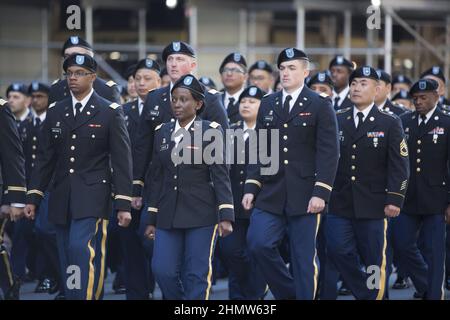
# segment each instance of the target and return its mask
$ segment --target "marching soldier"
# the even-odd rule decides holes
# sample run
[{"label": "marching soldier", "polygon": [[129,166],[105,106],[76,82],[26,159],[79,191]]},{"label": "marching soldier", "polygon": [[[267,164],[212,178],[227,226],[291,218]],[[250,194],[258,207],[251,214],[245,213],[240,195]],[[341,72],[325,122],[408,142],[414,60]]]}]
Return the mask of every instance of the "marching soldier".
[{"label": "marching soldier", "polygon": [[249,84],[259,87],[263,91],[269,94],[273,93],[273,89],[275,80],[273,74],[273,69],[271,65],[267,61],[263,60],[257,60],[249,69]]},{"label": "marching soldier", "polygon": [[333,106],[336,111],[340,109],[344,109],[353,106],[349,97],[349,83],[348,81],[354,67],[353,63],[342,56],[338,55],[332,60],[329,65],[329,69],[334,85],[334,91],[332,99],[333,103]]},{"label": "marching soldier", "polygon": [[[91,45],[83,39],[77,36],[71,36],[66,41],[63,46],[61,54],[62,58],[65,59],[69,56],[75,53],[86,54],[94,58],[94,52]],[[112,102],[120,103],[120,92],[116,83],[112,80],[106,81],[98,77],[95,80],[93,87],[96,92],[102,97]],[[68,86],[66,79],[59,79],[54,81],[51,87],[49,97],[49,103],[57,102],[70,97],[70,89]]]},{"label": "marching soldier", "polygon": [[[277,163],[271,165],[277,169],[265,168],[259,163],[255,165],[249,165],[242,204],[246,210],[250,210],[255,199],[255,207],[250,218],[250,225],[247,236],[250,253],[257,262],[270,288],[276,299],[314,299],[317,290],[318,266],[316,247],[316,238],[321,216],[329,199],[338,162],[338,148],[336,116],[329,100],[323,95],[317,94],[304,85],[304,81],[309,71],[309,60],[304,52],[295,48],[287,48],[280,53],[277,61],[283,90],[268,96],[262,100],[257,119],[256,130],[258,134],[264,129],[269,129],[269,138],[273,129],[279,130],[279,139],[271,138],[268,142],[268,149],[273,144],[278,147],[278,157],[272,154]],[[287,233],[289,238],[293,276],[288,270],[278,250],[278,245]],[[271,170],[271,172],[261,172],[261,169]]]},{"label": "marching soldier", "polygon": [[[438,83],[431,79],[421,79],[412,86],[410,93],[413,97],[416,108],[414,113],[401,116],[410,152],[410,177],[409,184],[402,213],[393,223],[394,233],[394,247],[399,255],[402,265],[410,276],[418,292],[424,294],[424,298],[436,300],[444,299],[445,230],[445,221],[450,222],[450,183],[449,179],[450,143],[450,117],[437,106],[439,98],[438,91]],[[423,246],[422,254],[417,245],[419,232],[423,238]]]},{"label": "marching soldier", "polygon": [[236,52],[237,53],[232,53],[226,56],[220,66],[219,71],[221,75],[221,80],[224,87],[224,92],[222,98],[222,102],[226,109],[229,123],[232,124],[240,120],[238,99],[240,95],[244,90],[247,79],[247,66],[245,58],[241,54]]},{"label": "marching soldier", "polygon": [[133,64],[127,68],[125,73],[125,77],[127,80],[127,93],[126,97],[125,102],[131,102],[135,100],[138,96],[137,92],[136,91],[134,76],[134,72],[136,69],[136,64]]},{"label": "marching soldier", "polygon": [[[152,263],[153,271],[165,298],[170,299],[209,300],[212,276],[212,259],[217,235],[226,236],[232,232],[232,223],[234,219],[233,200],[227,165],[225,161],[225,150],[223,142],[216,150],[215,157],[220,157],[210,165],[204,155],[204,150],[213,142],[203,139],[197,141],[195,134],[202,138],[205,131],[211,129],[220,134],[214,138],[214,142],[224,134],[218,123],[203,120],[198,116],[203,108],[204,90],[200,82],[191,75],[184,75],[175,83],[171,91],[173,113],[177,118],[176,122],[165,123],[156,127],[152,161],[152,171],[154,175],[150,189],[148,212],[150,219],[146,234],[151,238],[155,237],[154,252]],[[183,161],[175,162],[172,154],[182,155]]]},{"label": "marching soldier", "polygon": [[409,92],[409,90],[412,84],[412,81],[407,77],[404,75],[401,74],[394,76],[392,80],[392,95],[394,95],[398,93],[400,91],[404,91]]},{"label": "marching soldier", "polygon": [[21,143],[13,116],[6,101],[0,98],[0,196],[0,203],[2,207],[0,214],[0,287],[3,292],[4,298],[8,300],[15,300],[19,299],[20,282],[13,274],[9,258],[8,253],[3,245],[3,237],[4,227],[9,218],[13,221],[19,220],[23,215],[23,208],[25,205],[26,183],[25,178],[25,162]]},{"label": "marching soldier", "polygon": [[[148,273],[151,279],[153,277],[149,263],[152,257],[151,252],[146,253],[143,244],[139,234],[140,218],[140,211],[133,209],[130,227],[126,228],[120,228],[120,233],[122,248],[122,255],[124,259],[124,271],[126,291],[126,298],[129,300],[147,300],[154,289],[154,285],[149,289],[147,278]],[[131,76],[133,77],[138,98],[135,100],[124,105],[123,106],[127,127],[130,138],[132,150],[136,140],[138,126],[146,98],[149,92],[160,87],[161,80],[159,75],[160,73],[160,68],[157,62],[148,58],[138,62]],[[147,212],[142,212],[145,217]],[[151,241],[147,239],[143,241]]]},{"label": "marching soldier", "polygon": [[[92,87],[96,77],[96,62],[90,55],[74,54],[66,59],[63,66],[71,96],[50,106],[42,132],[37,161],[30,184],[25,212],[30,219],[34,218],[36,208],[40,203],[46,190],[50,190],[49,209],[49,221],[55,224],[61,269],[66,297],[70,299],[101,299],[103,292],[103,285],[105,268],[106,232],[112,205],[111,201],[112,185],[114,185],[114,206],[120,226],[127,227],[131,220],[130,207],[132,186],[131,171],[131,156],[130,143],[121,107],[99,96]],[[79,279],[79,286],[67,281],[68,276],[75,273]]]},{"label": "marching soldier", "polygon": [[[133,153],[133,197],[133,207],[139,210],[142,206],[142,189],[144,185],[145,178],[149,164],[151,161],[153,142],[155,129],[159,124],[176,120],[175,119],[170,105],[171,101],[171,89],[176,81],[184,75],[189,74],[196,68],[197,63],[195,57],[195,53],[189,45],[183,42],[173,42],[163,50],[162,58],[166,65],[168,73],[171,79],[171,84],[167,86],[154,90],[148,94],[144,105],[143,114],[140,121],[136,140]],[[220,124],[224,130],[228,128],[228,122],[225,109],[221,101],[221,97],[220,93],[214,90],[205,91],[205,104],[201,114],[199,115],[203,120],[214,121]]]},{"label": "marching soldier", "polygon": [[[408,151],[399,117],[379,110],[373,102],[379,89],[379,76],[373,68],[365,66],[356,69],[349,79],[351,99],[355,106],[337,112],[339,127],[340,153],[339,165],[330,202],[326,226],[327,253],[348,287],[357,299],[383,299],[386,291],[386,272],[387,218],[398,216],[405,196],[408,178]],[[367,285],[369,276],[374,270],[368,267],[374,267],[377,275],[377,281],[372,288]],[[361,263],[367,267],[367,274],[360,269]]]},{"label": "marching soldier", "polygon": [[399,116],[408,111],[407,109],[397,105],[392,104],[391,100],[389,98],[391,91],[392,86],[391,83],[391,76],[386,72],[378,68],[377,73],[379,77],[379,90],[375,98],[375,105],[381,110],[387,112],[391,112],[396,115]]}]

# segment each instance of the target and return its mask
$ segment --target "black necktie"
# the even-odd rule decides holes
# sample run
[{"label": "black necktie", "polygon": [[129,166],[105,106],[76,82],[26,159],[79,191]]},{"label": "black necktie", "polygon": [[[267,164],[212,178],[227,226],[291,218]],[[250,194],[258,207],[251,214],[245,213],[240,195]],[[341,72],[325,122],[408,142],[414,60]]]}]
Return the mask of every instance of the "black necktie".
[{"label": "black necktie", "polygon": [[229,97],[229,102],[227,106],[227,111],[228,111],[233,107],[235,100],[235,99],[231,97],[230,99]]},{"label": "black necktie", "polygon": [[356,127],[356,130],[358,130],[361,126],[363,122],[364,114],[362,112],[358,112],[357,114],[358,120],[359,118],[358,123]]},{"label": "black necktie", "polygon": [[420,121],[419,128],[419,132],[421,135],[422,131],[425,129],[426,121],[425,123],[426,119],[426,115],[420,115],[421,123]]},{"label": "black necktie", "polygon": [[335,110],[338,110],[339,108],[338,101],[339,103],[340,97],[338,96],[337,95],[334,99],[334,104],[333,106]]},{"label": "black necktie", "polygon": [[284,102],[283,107],[283,113],[286,120],[289,116],[290,110],[290,101],[292,100],[292,96],[288,95],[287,95]]},{"label": "black necktie", "polygon": [[75,104],[75,106],[76,112],[75,119],[78,117],[81,112],[82,104],[78,102],[78,103]]},{"label": "black necktie", "polygon": [[41,119],[37,117],[35,120],[35,127],[38,128],[39,128],[39,127],[41,123]]}]

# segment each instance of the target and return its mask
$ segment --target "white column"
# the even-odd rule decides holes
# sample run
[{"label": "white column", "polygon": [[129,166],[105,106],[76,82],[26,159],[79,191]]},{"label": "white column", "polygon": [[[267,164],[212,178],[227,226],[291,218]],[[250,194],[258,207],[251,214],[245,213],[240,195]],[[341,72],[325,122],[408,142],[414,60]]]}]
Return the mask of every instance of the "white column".
[{"label": "white column", "polygon": [[93,38],[93,10],[91,2],[89,1],[86,6],[85,11],[85,27],[86,41],[93,47],[94,47]]},{"label": "white column", "polygon": [[42,24],[41,37],[41,60],[42,70],[41,79],[44,83],[48,83],[49,74],[48,65],[48,13],[48,9],[44,7],[41,11],[41,20]]},{"label": "white column", "polygon": [[[446,78],[446,79],[450,79],[450,16],[449,14],[446,18],[446,40],[445,59],[444,70]],[[446,96],[448,96],[449,91],[449,87],[447,84],[446,89]]]},{"label": "white column", "polygon": [[345,58],[350,60],[351,58],[351,32],[352,18],[352,14],[350,10],[345,10],[344,13],[344,56]]},{"label": "white column", "polygon": [[138,35],[139,41],[138,45],[139,51],[138,53],[139,59],[144,59],[146,56],[146,10],[145,8],[141,8],[138,12],[139,22],[139,26]]},{"label": "white column", "polygon": [[197,54],[198,54],[197,50],[198,44],[198,16],[197,7],[195,6],[190,6],[189,9],[189,42],[192,47]]},{"label": "white column", "polygon": [[240,53],[247,58],[248,50],[248,27],[247,29],[248,23],[248,13],[246,9],[239,9],[239,45],[238,43]]},{"label": "white column", "polygon": [[302,6],[298,1],[296,11],[297,11],[296,32],[296,47],[299,49],[304,50],[305,48],[305,11],[304,6]]},{"label": "white column", "polygon": [[385,51],[384,56],[384,69],[387,73],[391,74],[392,68],[392,19],[391,15],[387,12],[385,12],[385,37],[384,42],[385,46],[384,51]]}]

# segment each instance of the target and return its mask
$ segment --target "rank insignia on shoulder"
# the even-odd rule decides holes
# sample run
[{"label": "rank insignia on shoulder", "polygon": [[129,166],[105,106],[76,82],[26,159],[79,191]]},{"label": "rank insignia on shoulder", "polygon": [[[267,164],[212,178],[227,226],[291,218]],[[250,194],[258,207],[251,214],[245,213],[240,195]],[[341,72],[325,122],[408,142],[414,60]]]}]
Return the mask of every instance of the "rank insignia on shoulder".
[{"label": "rank insignia on shoulder", "polygon": [[207,91],[212,94],[217,94],[220,92],[214,89],[211,89]]},{"label": "rank insignia on shoulder", "polygon": [[400,152],[401,156],[406,157],[408,156],[408,149],[407,144],[405,140],[406,139],[402,139],[401,143],[400,144]]},{"label": "rank insignia on shoulder", "polygon": [[156,128],[155,126],[155,131],[159,130],[163,125],[164,124],[159,124]]},{"label": "rank insignia on shoulder", "polygon": [[264,97],[266,97],[271,95],[271,93],[268,93],[263,96]]},{"label": "rank insignia on shoulder", "polygon": [[215,129],[220,126],[220,124],[216,122],[212,122],[208,125],[211,127]]},{"label": "rank insignia on shoulder", "polygon": [[0,99],[0,106],[4,106],[7,102],[7,101],[1,98]]},{"label": "rank insignia on shoulder", "polygon": [[115,109],[119,107],[120,105],[116,103],[113,103],[109,105],[112,109]]},{"label": "rank insignia on shoulder", "polygon": [[53,81],[52,84],[53,85],[54,85],[59,82],[60,79],[57,79]]},{"label": "rank insignia on shoulder", "polygon": [[114,87],[112,86],[117,85],[114,81],[110,80],[111,81],[106,82],[106,85],[110,87]]},{"label": "rank insignia on shoulder", "polygon": [[329,95],[323,92],[319,94],[320,96],[324,98],[328,98],[329,96]]},{"label": "rank insignia on shoulder", "polygon": [[352,108],[350,107],[346,107],[348,108],[340,109],[337,111],[336,110],[336,114],[339,114],[344,113],[350,110]]},{"label": "rank insignia on shoulder", "polygon": [[48,108],[50,109],[51,108],[55,106],[56,104],[56,102],[52,102],[54,103],[50,104]]}]

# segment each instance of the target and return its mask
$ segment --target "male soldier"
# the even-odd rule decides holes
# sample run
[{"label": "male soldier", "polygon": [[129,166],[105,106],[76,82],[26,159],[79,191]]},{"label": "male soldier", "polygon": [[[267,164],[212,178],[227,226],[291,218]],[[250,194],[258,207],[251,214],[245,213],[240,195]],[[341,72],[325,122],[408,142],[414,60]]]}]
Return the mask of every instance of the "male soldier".
[{"label": "male soldier", "polygon": [[396,105],[392,104],[389,98],[391,91],[392,86],[391,83],[391,76],[383,70],[379,69],[377,71],[380,80],[379,83],[379,90],[375,98],[375,105],[381,110],[389,113],[390,112],[398,116],[408,111],[407,109]]},{"label": "male soldier", "polygon": [[[331,192],[339,157],[338,148],[336,117],[330,101],[324,94],[318,95],[303,84],[309,72],[309,60],[304,52],[295,48],[287,48],[280,53],[277,61],[283,90],[265,97],[262,101],[257,118],[256,130],[259,135],[262,129],[269,129],[269,136],[279,132],[279,140],[268,139],[268,149],[273,144],[279,147],[278,154],[270,154],[278,164],[278,170],[267,175],[259,170],[263,168],[260,163],[248,167],[242,203],[245,210],[250,210],[256,198],[255,208],[250,218],[250,225],[247,236],[249,251],[258,264],[270,288],[276,299],[314,299],[317,290],[318,266],[316,247],[316,238],[321,216]],[[279,253],[278,246],[287,232],[289,239],[293,275],[291,275]]]},{"label": "male soldier", "polygon": [[42,133],[37,162],[31,179],[25,213],[30,219],[34,218],[36,208],[40,203],[51,180],[49,206],[49,219],[56,227],[59,255],[66,297],[70,299],[102,299],[104,281],[107,220],[112,209],[111,192],[114,185],[114,206],[120,226],[127,227],[131,220],[130,207],[132,186],[131,173],[131,156],[130,143],[121,106],[100,97],[92,88],[96,77],[96,62],[90,55],[74,54],[65,59],[63,66],[70,90],[71,96],[54,104],[49,109]]},{"label": "male soldier", "polygon": [[343,109],[352,106],[352,104],[348,96],[349,94],[349,88],[348,79],[354,68],[353,63],[342,56],[338,54],[334,59],[330,61],[329,68],[334,85],[334,91],[332,99],[333,103],[333,106],[335,110]]},{"label": "male soldier", "polygon": [[[61,53],[63,59],[65,59],[69,56],[75,53],[86,54],[94,58],[94,53],[91,45],[83,39],[77,36],[71,36],[66,41],[63,46]],[[116,83],[112,80],[106,81],[98,77],[95,80],[93,87],[96,92],[102,97],[112,102],[120,103],[120,92]],[[67,79],[59,79],[54,81],[51,87],[49,97],[49,103],[57,102],[66,98],[70,97],[70,89],[66,80]]]},{"label": "male soldier", "polygon": [[133,64],[127,68],[125,73],[125,77],[127,80],[127,95],[125,101],[126,102],[130,102],[135,100],[138,96],[137,92],[136,92],[134,76],[134,72],[136,68],[136,64]]},{"label": "male soldier", "polygon": [[434,66],[422,73],[421,78],[430,79],[431,79],[435,80],[438,84],[439,106],[440,108],[444,108],[446,111],[450,111],[450,100],[449,100],[445,97],[445,93],[446,79],[444,75],[444,72],[441,67],[437,66]]},{"label": "male soldier", "polygon": [[244,91],[247,78],[247,66],[245,58],[239,53],[232,53],[227,55],[221,64],[219,70],[221,76],[221,80],[224,87],[224,93],[222,97],[222,102],[226,109],[230,125],[231,124],[235,123],[241,119],[239,112],[239,104],[238,102],[240,94]]},{"label": "male soldier", "polygon": [[[437,82],[431,79],[421,79],[413,85],[410,91],[415,103],[416,112],[401,116],[410,152],[410,177],[409,184],[402,213],[393,223],[394,233],[394,247],[399,255],[402,264],[411,278],[418,292],[423,294],[425,298],[435,300],[444,299],[445,232],[445,221],[450,222],[450,177],[449,173],[450,147],[450,117],[437,106],[439,98]],[[421,253],[417,245],[419,233],[423,239],[423,249]]]},{"label": "male soldier", "polygon": [[[121,228],[120,233],[122,248],[122,255],[124,259],[124,271],[126,291],[126,296],[128,300],[146,300],[153,294],[154,286],[154,279],[150,288],[147,280],[149,275],[152,281],[153,277],[149,262],[151,262],[153,241],[148,239],[142,239],[139,237],[140,215],[140,210],[132,210],[132,221],[129,228]],[[128,103],[123,106],[128,131],[130,138],[132,150],[134,146],[137,135],[138,126],[146,98],[149,92],[160,87],[161,80],[159,75],[160,73],[160,68],[157,62],[148,58],[139,61],[135,67],[132,76],[134,78],[136,91],[138,95],[138,99]],[[151,243],[143,247],[142,241]],[[143,215],[144,219],[148,213],[144,212]],[[151,249],[145,252],[147,248]]]},{"label": "male soldier", "polygon": [[394,76],[392,80],[392,95],[394,95],[403,90],[407,92],[408,92],[412,84],[412,81],[407,77],[401,74]]},{"label": "male soldier", "polygon": [[273,93],[273,88],[275,80],[273,74],[273,69],[267,61],[263,60],[257,60],[249,69],[249,84],[259,87],[260,89],[269,94]]},{"label": "male soldier", "polygon": [[328,71],[322,71],[324,72],[319,72],[314,75],[308,82],[308,87],[319,94],[323,93],[327,95],[327,96],[331,98],[333,94],[333,82],[330,76]]},{"label": "male soldier", "polygon": [[[354,106],[338,112],[340,151],[340,159],[330,203],[326,226],[327,252],[331,261],[336,267],[348,287],[357,299],[384,299],[386,284],[386,245],[387,217],[397,217],[400,211],[406,191],[408,176],[408,151],[399,117],[379,110],[374,103],[375,96],[380,89],[378,85],[379,77],[373,68],[365,66],[356,69],[349,78],[350,94]],[[369,278],[375,271],[377,280],[372,287],[368,286]],[[361,270],[361,264],[365,265],[367,273]]]},{"label": "male soldier", "polygon": [[[144,105],[143,114],[141,117],[133,153],[133,174],[134,178],[133,183],[134,188],[133,193],[133,207],[139,210],[142,206],[142,199],[141,195],[147,170],[151,161],[154,135],[155,128],[162,123],[171,121],[175,121],[171,107],[171,96],[170,91],[176,81],[184,75],[192,73],[195,69],[197,65],[194,51],[189,45],[183,42],[173,42],[163,50],[162,59],[166,65],[168,73],[171,79],[170,85],[154,90],[148,94]],[[203,110],[199,115],[202,119],[216,122],[220,124],[225,132],[228,127],[228,122],[225,109],[220,98],[221,94],[214,90],[205,91],[205,104]]]},{"label": "male soldier", "polygon": [[[25,202],[26,188],[24,154],[23,156],[22,146],[14,119],[6,101],[0,98],[0,196],[0,203],[2,207],[0,214],[0,287],[3,292],[4,298],[8,300],[13,299],[19,299],[20,282],[14,278],[10,263],[8,254],[3,244],[3,237],[4,227],[9,217],[12,221],[16,221],[23,216],[23,209]],[[6,194],[3,198],[4,193]]]}]

